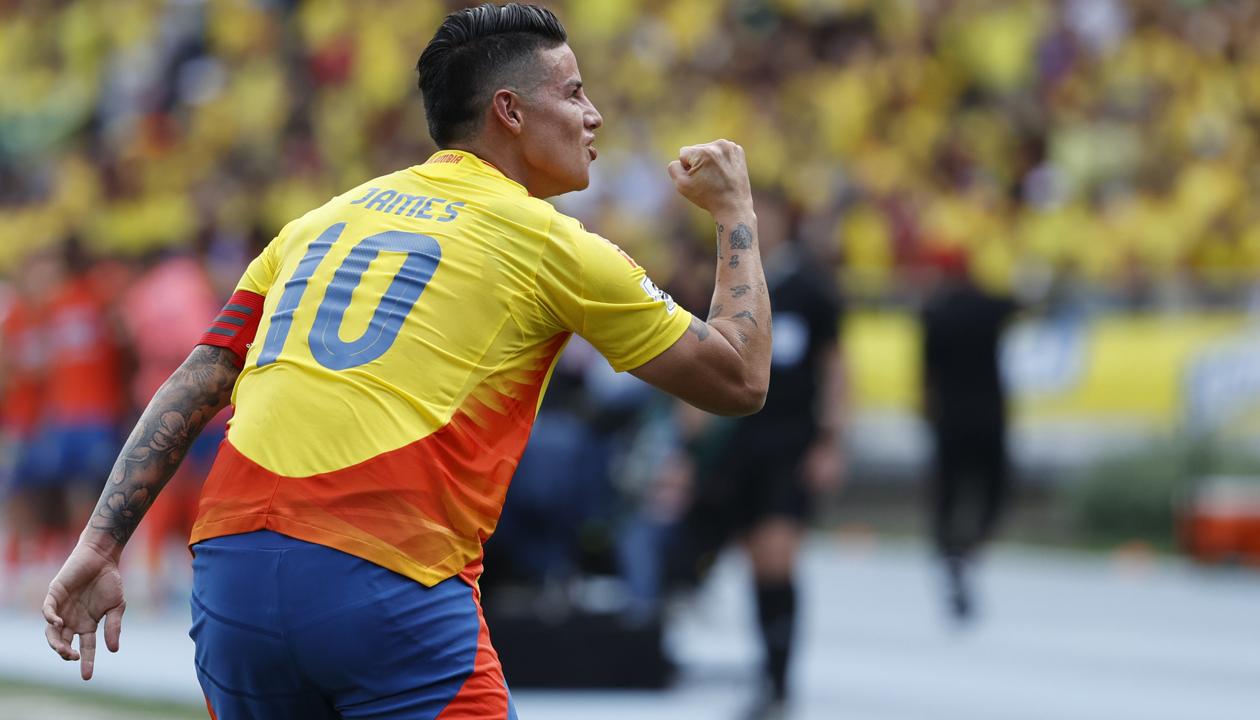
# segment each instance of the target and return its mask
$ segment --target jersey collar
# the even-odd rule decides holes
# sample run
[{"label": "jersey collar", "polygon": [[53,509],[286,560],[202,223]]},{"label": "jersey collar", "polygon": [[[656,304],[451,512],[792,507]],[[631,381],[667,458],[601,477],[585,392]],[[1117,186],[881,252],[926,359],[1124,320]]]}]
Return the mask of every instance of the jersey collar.
[{"label": "jersey collar", "polygon": [[523,185],[508,177],[494,165],[470,152],[456,149],[444,149],[436,151],[423,165],[452,165],[474,169],[474,171],[491,175],[501,179],[518,189],[524,194],[529,195],[528,191]]}]

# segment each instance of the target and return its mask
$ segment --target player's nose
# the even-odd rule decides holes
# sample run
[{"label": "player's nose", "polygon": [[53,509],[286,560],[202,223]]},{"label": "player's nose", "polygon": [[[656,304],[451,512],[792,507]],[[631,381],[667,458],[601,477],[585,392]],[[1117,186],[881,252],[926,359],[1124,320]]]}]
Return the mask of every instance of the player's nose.
[{"label": "player's nose", "polygon": [[585,128],[592,131],[601,127],[603,123],[602,116],[594,105],[594,104],[587,100],[588,108],[584,116],[584,124]]}]

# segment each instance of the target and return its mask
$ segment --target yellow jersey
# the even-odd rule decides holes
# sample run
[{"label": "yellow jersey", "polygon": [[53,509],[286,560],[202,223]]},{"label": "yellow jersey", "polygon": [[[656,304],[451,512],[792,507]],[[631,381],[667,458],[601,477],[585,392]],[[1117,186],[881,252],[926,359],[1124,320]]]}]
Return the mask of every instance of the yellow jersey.
[{"label": "yellow jersey", "polygon": [[[289,223],[246,270],[237,292],[260,295],[260,321],[233,394],[234,418],[204,489],[190,543],[264,528],[340,550],[430,585],[462,573],[473,581],[479,573],[483,542],[492,534],[555,361],[573,332],[585,337],[620,371],[637,367],[667,349],[684,333],[692,317],[653,284],[630,257],[471,153],[445,150],[419,165],[372,180]],[[212,332],[231,334],[232,325],[217,323]]]}]

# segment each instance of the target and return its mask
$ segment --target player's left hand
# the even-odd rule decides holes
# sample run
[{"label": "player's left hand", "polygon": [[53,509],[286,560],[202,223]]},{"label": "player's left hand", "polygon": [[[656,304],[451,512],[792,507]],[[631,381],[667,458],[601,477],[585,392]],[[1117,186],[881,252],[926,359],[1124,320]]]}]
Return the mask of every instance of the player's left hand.
[{"label": "player's left hand", "polygon": [[[50,584],[42,609],[47,625],[44,632],[49,646],[67,661],[80,660],[82,679],[89,680],[93,673],[96,644],[96,632],[101,619],[105,618],[105,643],[110,652],[118,652],[122,617],[125,607],[121,577],[115,559],[80,541]],[[77,652],[71,645],[76,634],[79,639]]]},{"label": "player's left hand", "polygon": [[845,459],[840,443],[829,437],[815,441],[806,455],[803,467],[805,478],[811,490],[817,495],[830,495],[838,491],[842,485],[845,471]]}]

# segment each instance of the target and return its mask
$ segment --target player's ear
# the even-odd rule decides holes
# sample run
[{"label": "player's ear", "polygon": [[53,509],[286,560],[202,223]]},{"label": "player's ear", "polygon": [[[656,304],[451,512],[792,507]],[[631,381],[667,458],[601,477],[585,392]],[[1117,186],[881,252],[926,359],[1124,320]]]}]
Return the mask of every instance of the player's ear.
[{"label": "player's ear", "polygon": [[514,135],[519,135],[523,129],[523,120],[521,99],[515,92],[505,89],[500,89],[493,95],[491,111],[493,118],[498,122],[509,132]]}]

